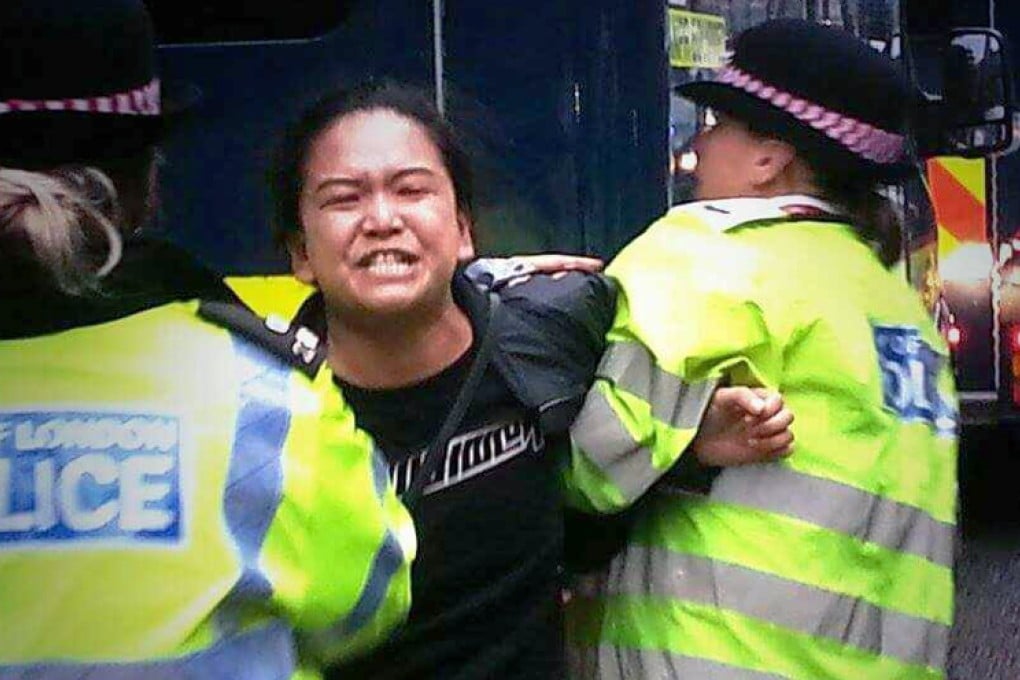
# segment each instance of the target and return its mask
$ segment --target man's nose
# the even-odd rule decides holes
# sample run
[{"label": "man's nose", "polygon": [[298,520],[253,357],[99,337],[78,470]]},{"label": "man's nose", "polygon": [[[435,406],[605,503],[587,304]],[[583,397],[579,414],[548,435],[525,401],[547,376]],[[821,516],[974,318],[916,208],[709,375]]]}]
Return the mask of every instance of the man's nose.
[{"label": "man's nose", "polygon": [[372,198],[368,207],[367,218],[364,222],[366,228],[375,231],[387,231],[401,228],[401,223],[397,206],[393,200],[385,192],[381,192]]}]

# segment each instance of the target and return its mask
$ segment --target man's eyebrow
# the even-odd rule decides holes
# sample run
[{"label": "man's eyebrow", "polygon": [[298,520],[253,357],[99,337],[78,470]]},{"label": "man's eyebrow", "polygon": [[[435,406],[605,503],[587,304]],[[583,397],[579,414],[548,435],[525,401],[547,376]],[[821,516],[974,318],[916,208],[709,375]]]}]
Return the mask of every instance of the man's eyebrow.
[{"label": "man's eyebrow", "polygon": [[356,179],[348,177],[330,177],[325,179],[313,188],[313,194],[323,190],[331,188],[335,186],[353,188],[361,185],[360,181]]},{"label": "man's eyebrow", "polygon": [[407,176],[421,174],[432,175],[436,174],[434,170],[425,166],[413,166],[411,167],[403,168],[392,175],[391,179],[401,179]]},{"label": "man's eyebrow", "polygon": [[[345,176],[327,177],[314,187],[313,194],[323,190],[335,187],[345,188],[355,188],[360,186],[364,183],[363,180],[353,177]],[[425,166],[413,166],[398,170],[389,177],[389,181],[399,180],[409,176],[420,175],[418,174],[432,176],[436,174],[434,170]]]}]

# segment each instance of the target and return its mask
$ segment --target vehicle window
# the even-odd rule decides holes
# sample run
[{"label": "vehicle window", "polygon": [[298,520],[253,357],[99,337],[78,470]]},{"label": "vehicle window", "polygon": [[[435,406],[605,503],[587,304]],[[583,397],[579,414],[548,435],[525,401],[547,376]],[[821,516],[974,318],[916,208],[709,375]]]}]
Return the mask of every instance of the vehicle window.
[{"label": "vehicle window", "polygon": [[253,2],[249,0],[146,0],[146,4],[153,18],[157,40],[161,44],[240,42],[294,39],[306,39],[321,36],[344,22],[356,0],[304,0],[300,3],[293,3],[265,0]]}]

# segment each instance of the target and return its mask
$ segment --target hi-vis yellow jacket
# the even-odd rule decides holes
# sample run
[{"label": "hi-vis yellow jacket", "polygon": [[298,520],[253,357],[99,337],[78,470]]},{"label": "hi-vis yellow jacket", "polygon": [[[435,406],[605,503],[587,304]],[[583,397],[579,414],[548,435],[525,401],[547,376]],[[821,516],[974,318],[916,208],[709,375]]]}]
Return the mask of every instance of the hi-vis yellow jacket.
[{"label": "hi-vis yellow jacket", "polygon": [[321,659],[343,658],[377,642],[405,618],[410,598],[409,564],[416,550],[412,522],[390,487],[385,465],[332,384],[327,367],[313,381],[272,354],[196,316],[197,302],[173,302],[113,321],[42,336],[0,342],[0,678],[288,678]]},{"label": "hi-vis yellow jacket", "polygon": [[604,574],[589,580],[570,602],[569,633],[577,678],[796,678],[801,679],[942,678],[953,611],[953,550],[956,501],[957,403],[945,347],[915,293],[882,265],[847,224],[823,216],[832,209],[806,196],[702,202],[675,208],[626,248],[606,270],[621,286],[616,319],[596,383],[575,426],[575,467],[602,485],[601,507],[617,507],[643,493],[655,479],[647,470],[670,466],[692,439],[709,390],[720,380],[778,388],[796,418],[794,455],[777,463],[724,469],[706,497],[653,490],[642,506],[628,545]]}]

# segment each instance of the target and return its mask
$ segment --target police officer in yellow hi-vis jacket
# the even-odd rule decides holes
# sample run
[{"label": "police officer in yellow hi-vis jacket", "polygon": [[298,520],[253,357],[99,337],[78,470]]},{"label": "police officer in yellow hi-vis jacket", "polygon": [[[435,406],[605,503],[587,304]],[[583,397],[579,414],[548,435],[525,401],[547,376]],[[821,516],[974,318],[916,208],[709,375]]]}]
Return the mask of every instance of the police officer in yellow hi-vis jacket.
[{"label": "police officer in yellow hi-vis jacket", "polygon": [[605,572],[588,579],[570,603],[570,637],[576,678],[890,679],[943,677],[953,609],[953,552],[956,499],[957,402],[945,345],[914,292],[887,268],[900,248],[896,226],[876,189],[909,171],[903,135],[911,90],[892,62],[844,31],[797,20],[780,20],[753,27],[737,37],[731,61],[711,80],[681,85],[680,94],[714,110],[719,123],[695,139],[697,202],[676,207],[629,244],[606,270],[622,287],[608,349],[573,433],[579,460],[606,479],[606,506],[622,492],[636,497],[651,483],[629,461],[636,450],[660,466],[669,465],[693,435],[688,402],[719,381],[775,387],[796,415],[794,455],[771,463],[722,470],[704,496],[655,487],[644,501],[626,547]]},{"label": "police officer in yellow hi-vis jacket", "polygon": [[410,603],[409,563],[417,549],[411,519],[391,489],[384,463],[331,382],[313,336],[302,329],[277,333],[264,329],[215,276],[172,247],[138,237],[152,204],[154,145],[168,119],[166,107],[182,104],[155,76],[151,22],[140,0],[8,0],[0,6],[0,156],[0,678],[288,678],[314,672],[318,664],[369,649],[403,621]]}]

